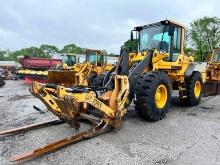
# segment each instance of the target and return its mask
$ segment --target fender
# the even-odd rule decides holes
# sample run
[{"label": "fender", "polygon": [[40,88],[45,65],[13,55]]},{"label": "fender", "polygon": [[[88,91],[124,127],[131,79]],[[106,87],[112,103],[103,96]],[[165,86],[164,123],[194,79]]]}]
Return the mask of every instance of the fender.
[{"label": "fender", "polygon": [[190,77],[195,69],[196,65],[195,63],[189,63],[189,64],[184,74],[184,77]]}]

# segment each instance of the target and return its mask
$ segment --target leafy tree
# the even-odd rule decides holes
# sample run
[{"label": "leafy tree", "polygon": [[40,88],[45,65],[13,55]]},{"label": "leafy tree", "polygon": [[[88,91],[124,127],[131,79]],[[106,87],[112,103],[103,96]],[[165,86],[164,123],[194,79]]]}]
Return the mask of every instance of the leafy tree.
[{"label": "leafy tree", "polygon": [[192,22],[191,23],[190,33],[191,35],[191,41],[196,50],[196,54],[199,55],[200,59],[200,61],[205,61],[209,59],[209,55],[213,48],[217,47],[219,45],[220,41],[220,19],[216,17],[202,17],[204,18],[197,19]]},{"label": "leafy tree", "polygon": [[[0,50],[0,61],[10,61],[15,59],[14,59],[10,57],[10,53],[6,51],[2,51]],[[9,56],[7,55],[9,53]],[[6,55],[7,55],[7,56]]]},{"label": "leafy tree", "polygon": [[195,49],[194,49],[190,47],[186,47],[184,50],[185,54],[190,55],[196,54],[195,53]]},{"label": "leafy tree", "polygon": [[45,54],[45,55],[50,56],[52,54],[60,52],[59,51],[59,50],[56,46],[52,45],[48,45],[44,44],[40,46],[40,50],[41,48]]},{"label": "leafy tree", "polygon": [[124,47],[130,50],[128,51],[130,52],[137,52],[138,50],[138,41],[139,40],[135,39],[133,41],[129,39],[129,40],[124,43]]},{"label": "leafy tree", "polygon": [[71,44],[64,46],[64,48],[59,52],[64,53],[69,53],[84,54],[85,53],[85,49],[82,48],[77,46],[78,45],[72,44]]},{"label": "leafy tree", "polygon": [[200,58],[200,53],[199,55],[198,51],[191,47],[185,47],[184,50],[185,54],[189,56],[193,56],[195,61],[201,61]]},{"label": "leafy tree", "polygon": [[17,50],[11,53],[10,55],[11,59],[16,60],[18,56],[26,56],[35,57],[50,58],[50,56],[49,55],[44,53],[43,49],[36,47],[31,47],[29,48],[24,48],[20,50]]},{"label": "leafy tree", "polygon": [[102,51],[103,55],[107,56],[108,54],[107,50],[103,49]]},{"label": "leafy tree", "polygon": [[107,54],[110,56],[117,56],[113,53],[109,53],[111,54]]},{"label": "leafy tree", "polygon": [[4,53],[3,51],[0,51],[0,61],[4,61],[5,60]]},{"label": "leafy tree", "polygon": [[29,47],[31,48],[27,48],[20,50],[25,53],[23,54],[26,55],[33,57],[47,57],[41,48],[35,47]]}]

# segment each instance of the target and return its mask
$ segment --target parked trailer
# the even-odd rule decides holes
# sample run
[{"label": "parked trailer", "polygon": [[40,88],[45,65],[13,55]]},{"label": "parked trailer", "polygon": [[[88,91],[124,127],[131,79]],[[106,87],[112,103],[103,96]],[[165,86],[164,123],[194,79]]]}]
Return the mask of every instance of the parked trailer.
[{"label": "parked trailer", "polygon": [[62,62],[62,60],[60,59],[54,59],[44,58],[40,58],[25,56],[24,58],[20,59],[20,63],[21,63],[23,69],[38,70],[47,70],[57,66],[58,64],[59,66]]},{"label": "parked trailer", "polygon": [[40,83],[45,83],[47,79],[47,70],[54,68],[58,65],[60,65],[62,64],[62,60],[60,59],[39,58],[26,56],[20,59],[20,63],[22,67],[23,68],[18,71],[19,76],[24,79],[26,84],[29,84],[33,82],[33,81],[42,82]]}]

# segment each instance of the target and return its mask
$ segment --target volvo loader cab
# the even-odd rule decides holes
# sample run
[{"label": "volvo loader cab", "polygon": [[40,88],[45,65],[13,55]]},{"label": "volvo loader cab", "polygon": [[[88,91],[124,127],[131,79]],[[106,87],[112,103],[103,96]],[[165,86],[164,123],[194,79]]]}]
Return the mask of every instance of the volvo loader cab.
[{"label": "volvo loader cab", "polygon": [[184,54],[184,38],[185,30],[184,26],[174,22],[172,21],[167,20],[156,23],[142,26],[135,27],[131,32],[131,40],[133,40],[133,32],[136,32],[136,38],[138,41],[138,48],[139,52],[145,52],[154,49],[161,52],[162,53],[168,53],[169,57],[165,60],[167,61],[174,62],[180,54]]}]

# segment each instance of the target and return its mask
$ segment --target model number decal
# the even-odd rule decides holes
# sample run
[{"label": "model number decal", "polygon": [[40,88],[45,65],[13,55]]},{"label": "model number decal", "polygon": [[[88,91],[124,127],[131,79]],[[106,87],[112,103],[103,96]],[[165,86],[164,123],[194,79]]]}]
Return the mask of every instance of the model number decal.
[{"label": "model number decal", "polygon": [[94,106],[100,108],[102,106],[102,102],[96,99],[92,99],[94,98],[90,95],[88,93],[85,98],[85,102],[86,101],[90,103]]},{"label": "model number decal", "polygon": [[101,103],[99,100],[94,99],[92,102],[92,103],[95,107],[99,107],[99,109],[102,105],[102,101]]}]

